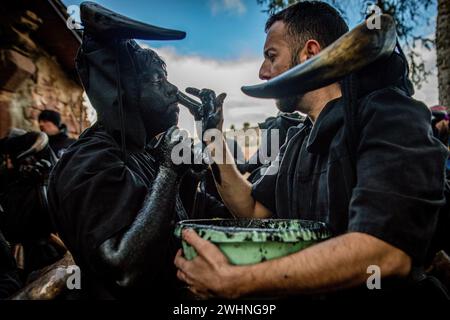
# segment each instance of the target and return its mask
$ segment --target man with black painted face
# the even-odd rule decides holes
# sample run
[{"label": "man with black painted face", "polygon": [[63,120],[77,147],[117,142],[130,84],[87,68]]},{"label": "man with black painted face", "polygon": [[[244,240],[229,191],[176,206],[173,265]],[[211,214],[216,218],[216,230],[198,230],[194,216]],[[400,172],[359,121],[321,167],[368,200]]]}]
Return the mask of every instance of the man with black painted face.
[{"label": "man with black painted face", "polygon": [[[187,217],[178,193],[179,182],[188,167],[175,165],[171,160],[171,150],[177,142],[170,140],[178,120],[177,87],[168,81],[165,64],[153,50],[141,48],[132,38],[140,38],[150,40],[172,40],[184,38],[185,32],[164,29],[140,23],[118,15],[93,3],[84,2],[81,6],[81,17],[84,27],[83,42],[77,57],[77,69],[90,101],[97,112],[98,121],[81,135],[79,140],[68,149],[52,173],[49,189],[49,201],[53,221],[60,235],[81,268],[82,290],[87,298],[130,298],[148,296],[153,290],[162,296],[173,292],[176,277],[171,261],[176,249],[172,234],[174,222]],[[163,137],[158,136],[166,131]]]}]

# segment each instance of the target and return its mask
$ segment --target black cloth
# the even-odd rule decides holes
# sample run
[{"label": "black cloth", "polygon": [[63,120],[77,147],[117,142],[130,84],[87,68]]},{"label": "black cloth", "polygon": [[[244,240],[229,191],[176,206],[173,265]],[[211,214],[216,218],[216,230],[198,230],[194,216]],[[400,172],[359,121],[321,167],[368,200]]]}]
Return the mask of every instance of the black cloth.
[{"label": "black cloth", "polygon": [[42,190],[43,186],[39,183],[31,179],[24,177],[14,170],[7,170],[1,175],[2,179],[2,188],[0,191],[0,203],[4,211],[0,218],[0,225],[8,241],[15,243],[29,242],[39,239],[48,237],[52,231],[51,223],[49,215],[43,203],[44,190]]},{"label": "black cloth", "polygon": [[49,143],[51,148],[57,157],[60,158],[64,152],[70,145],[76,141],[75,139],[69,138],[67,134],[65,132],[61,132],[57,134],[52,136],[49,136]]},{"label": "black cloth", "polygon": [[19,276],[15,260],[11,253],[11,249],[9,245],[6,241],[1,231],[0,232],[0,300],[5,299],[9,297],[21,288],[22,284]]},{"label": "black cloth", "polygon": [[[36,164],[43,161],[52,164],[54,160],[52,152],[48,146],[42,150],[24,159],[18,160],[17,156],[30,148],[39,134],[35,132],[29,132],[20,136],[8,138],[4,143],[2,151],[11,157],[14,168],[0,170],[0,204],[3,211],[0,215],[0,227],[3,231],[6,239],[13,244],[22,244],[24,251],[24,277],[34,271],[42,268],[59,260],[66,253],[48,240],[53,231],[47,205],[46,192],[46,181],[50,167],[41,167]],[[36,169],[29,171],[24,169],[24,167],[33,167]]]},{"label": "black cloth", "polygon": [[[74,144],[66,151],[52,172],[48,192],[51,215],[56,229],[82,271],[86,287],[86,296],[97,298],[130,298],[139,296],[140,291],[123,293],[106,277],[92,267],[96,263],[92,260],[99,245],[130,226],[139,212],[157,174],[158,166],[151,149],[146,149],[141,152],[126,153],[127,159],[123,159],[123,151],[117,143],[99,124],[86,130]],[[150,291],[155,290],[168,293],[176,287],[173,259],[179,245],[174,237],[170,244],[161,243],[161,246],[167,246],[167,256],[156,262],[163,265],[163,274],[154,276],[158,283],[142,283],[141,287]],[[180,212],[184,209],[179,197],[174,211]],[[174,225],[178,218],[179,214],[174,214]]]},{"label": "black cloth", "polygon": [[287,141],[282,148],[278,159],[273,162],[266,173],[253,187],[252,196],[272,211],[275,217],[308,219],[326,222],[335,236],[349,232],[362,232],[376,237],[402,250],[412,257],[414,265],[421,265],[424,261],[431,238],[436,226],[438,209],[444,205],[444,165],[449,152],[433,137],[430,121],[430,113],[424,104],[412,99],[397,88],[390,87],[369,93],[359,101],[358,118],[361,129],[356,157],[356,172],[350,157],[350,151],[344,133],[344,99],[336,99],[326,104],[313,127],[309,120],[298,127],[289,129]]},{"label": "black cloth", "polygon": [[[114,37],[107,41],[91,35],[86,32],[83,36],[83,41],[76,58],[76,67],[85,90],[93,107],[97,113],[98,121],[102,123],[104,129],[120,143],[124,141],[123,149],[140,152],[148,140],[144,122],[141,111],[145,106],[139,105],[141,93],[139,82],[139,76],[143,70],[135,68],[139,45],[133,40],[114,41]],[[119,85],[118,78],[120,78],[121,87]]]},{"label": "black cloth", "polygon": [[53,244],[49,240],[50,234],[54,231],[52,225],[46,204],[45,193],[45,186],[29,178],[25,178],[16,172],[9,172],[1,177],[7,180],[5,187],[0,193],[0,204],[4,211],[0,216],[0,226],[4,232],[6,239],[13,244],[22,244],[24,249],[24,272],[25,276],[34,271],[47,266],[62,258],[65,252]]}]

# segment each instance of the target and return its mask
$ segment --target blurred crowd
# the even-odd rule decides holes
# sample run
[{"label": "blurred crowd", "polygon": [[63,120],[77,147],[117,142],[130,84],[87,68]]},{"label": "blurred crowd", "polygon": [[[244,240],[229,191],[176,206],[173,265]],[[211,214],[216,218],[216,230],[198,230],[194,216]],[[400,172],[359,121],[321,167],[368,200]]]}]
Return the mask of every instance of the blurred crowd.
[{"label": "blurred crowd", "polygon": [[57,236],[49,217],[46,191],[50,171],[64,152],[75,140],[68,137],[66,126],[61,121],[61,116],[57,111],[45,110],[38,116],[40,132],[22,130],[17,128],[11,128],[6,136],[0,140],[1,163],[0,168],[0,247],[0,298],[8,298],[23,286],[39,277],[42,269],[58,261],[64,256],[66,249]]}]

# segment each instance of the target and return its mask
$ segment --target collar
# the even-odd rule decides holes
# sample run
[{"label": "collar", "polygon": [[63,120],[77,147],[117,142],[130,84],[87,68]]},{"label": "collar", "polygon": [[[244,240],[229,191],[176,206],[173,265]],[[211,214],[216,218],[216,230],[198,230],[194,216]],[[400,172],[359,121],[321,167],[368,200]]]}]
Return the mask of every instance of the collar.
[{"label": "collar", "polygon": [[320,113],[318,118],[313,125],[307,144],[307,151],[311,153],[321,154],[326,153],[332,140],[340,128],[342,127],[344,118],[343,102],[343,98],[337,98],[328,102]]}]

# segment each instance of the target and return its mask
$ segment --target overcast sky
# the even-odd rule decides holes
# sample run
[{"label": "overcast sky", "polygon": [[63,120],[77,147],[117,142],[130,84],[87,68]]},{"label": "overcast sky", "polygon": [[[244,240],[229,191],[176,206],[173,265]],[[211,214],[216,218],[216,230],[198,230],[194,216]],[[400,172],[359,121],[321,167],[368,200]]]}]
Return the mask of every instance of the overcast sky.
[{"label": "overcast sky", "polygon": [[[179,41],[154,41],[141,43],[155,49],[167,63],[169,80],[182,90],[187,87],[210,88],[228,94],[225,104],[225,128],[233,124],[240,128],[244,122],[249,122],[253,125],[271,115],[275,115],[277,111],[273,101],[247,97],[239,90],[242,85],[259,83],[258,73],[262,60],[262,50],[265,38],[264,25],[268,14],[261,12],[262,8],[256,4],[256,0],[140,0],[97,0],[98,3],[120,13],[151,24],[187,31],[186,39]],[[416,98],[423,101],[429,106],[437,104],[438,96],[435,63],[435,51],[421,50],[428,66],[433,70],[433,74],[420,90],[416,90]],[[192,119],[183,109],[180,115],[180,126],[189,129],[193,128]],[[358,22],[357,13],[352,13],[346,16],[351,27]],[[62,0],[67,5],[78,5],[81,0]]]}]

